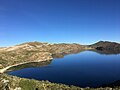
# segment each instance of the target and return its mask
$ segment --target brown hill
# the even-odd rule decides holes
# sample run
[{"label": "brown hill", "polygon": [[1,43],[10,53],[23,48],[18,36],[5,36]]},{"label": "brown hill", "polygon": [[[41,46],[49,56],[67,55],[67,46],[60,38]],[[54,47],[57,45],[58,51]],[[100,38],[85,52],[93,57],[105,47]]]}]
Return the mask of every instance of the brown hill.
[{"label": "brown hill", "polygon": [[83,49],[84,49],[84,46],[77,44],[51,44],[47,43],[35,42],[28,42],[26,43],[25,43],[17,45],[10,47],[0,48],[0,67],[2,68],[7,66],[16,64],[24,62],[39,61],[45,61],[53,59],[53,55],[56,54],[60,53],[69,54],[73,52],[74,53],[75,51],[79,51],[78,52]]},{"label": "brown hill", "polygon": [[98,50],[109,50],[112,51],[110,50],[120,52],[120,44],[115,42],[104,41],[100,41],[94,44],[90,45],[89,46]]}]

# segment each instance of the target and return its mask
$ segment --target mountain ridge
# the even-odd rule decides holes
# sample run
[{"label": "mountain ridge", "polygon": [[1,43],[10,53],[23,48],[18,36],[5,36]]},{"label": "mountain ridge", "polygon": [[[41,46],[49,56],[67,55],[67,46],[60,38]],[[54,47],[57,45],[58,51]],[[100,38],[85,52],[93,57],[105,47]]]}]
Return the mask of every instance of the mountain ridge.
[{"label": "mountain ridge", "polygon": [[24,62],[42,61],[45,61],[53,59],[55,55],[63,57],[64,55],[73,53],[77,53],[81,51],[88,50],[94,50],[92,51],[98,50],[101,54],[101,52],[105,53],[104,52],[112,54],[112,53],[119,54],[120,52],[120,44],[115,42],[104,41],[100,41],[94,44],[88,45],[82,45],[75,43],[70,44],[66,43],[52,44],[44,42],[45,43],[39,42],[28,42],[24,43],[9,47],[0,48],[0,68],[3,68],[7,66],[16,64]]}]

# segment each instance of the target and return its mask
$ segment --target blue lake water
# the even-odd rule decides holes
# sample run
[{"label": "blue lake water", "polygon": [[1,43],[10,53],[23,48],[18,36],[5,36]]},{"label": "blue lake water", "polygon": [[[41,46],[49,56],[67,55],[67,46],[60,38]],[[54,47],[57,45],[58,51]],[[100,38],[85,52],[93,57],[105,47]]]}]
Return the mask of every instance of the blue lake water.
[{"label": "blue lake water", "polygon": [[28,78],[32,79],[43,80],[47,80],[51,82],[57,83],[61,83],[69,85],[73,85],[83,87],[92,87],[101,86],[99,85],[110,83],[115,81],[120,80],[120,54],[114,55],[116,54],[112,55],[100,54],[95,52],[89,51],[85,51],[77,54],[72,54],[64,56],[64,58],[59,58],[53,59],[49,65],[40,67],[36,67],[26,68],[18,70],[12,71],[13,72],[8,72],[8,74],[13,75],[20,77]]}]

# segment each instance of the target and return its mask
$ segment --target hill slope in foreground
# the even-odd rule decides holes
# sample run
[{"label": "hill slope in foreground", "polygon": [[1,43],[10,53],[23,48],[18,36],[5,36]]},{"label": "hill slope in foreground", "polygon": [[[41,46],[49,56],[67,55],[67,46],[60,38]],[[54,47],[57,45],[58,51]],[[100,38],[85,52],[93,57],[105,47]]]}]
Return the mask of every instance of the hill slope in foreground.
[{"label": "hill slope in foreground", "polygon": [[[44,81],[40,81],[25,79],[20,78],[3,74],[1,74],[5,72],[1,72],[5,68],[13,65],[13,66],[26,63],[35,62],[48,61],[53,59],[54,57],[55,56],[62,57],[67,54],[76,53],[80,52],[81,51],[88,50],[99,51],[99,53],[114,54],[114,53],[116,54],[120,53],[120,44],[118,43],[105,41],[101,41],[91,45],[83,45],[72,43],[74,44],[64,44],[66,43],[56,44],[43,43],[37,42],[31,42],[20,44],[15,46],[9,47],[0,48],[0,73],[0,90],[93,90],[95,89],[85,88],[81,88],[73,86],[68,86],[61,84],[56,84]],[[98,90],[111,90],[111,88],[95,88]],[[116,89],[114,87],[114,90],[119,90],[118,88]]]}]

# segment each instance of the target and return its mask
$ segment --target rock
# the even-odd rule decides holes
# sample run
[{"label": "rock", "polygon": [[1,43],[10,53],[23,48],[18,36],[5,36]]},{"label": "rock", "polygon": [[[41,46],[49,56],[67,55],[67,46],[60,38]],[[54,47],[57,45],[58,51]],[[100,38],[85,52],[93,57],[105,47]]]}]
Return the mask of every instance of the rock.
[{"label": "rock", "polygon": [[13,90],[21,90],[21,87],[17,87]]},{"label": "rock", "polygon": [[8,83],[9,81],[10,80],[3,79],[2,82],[4,83]]}]

